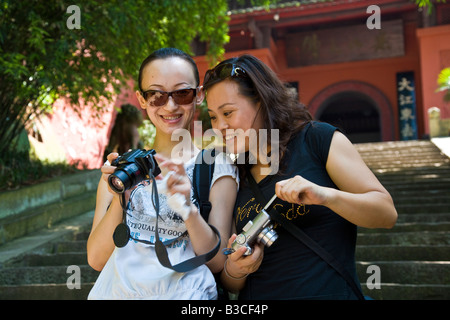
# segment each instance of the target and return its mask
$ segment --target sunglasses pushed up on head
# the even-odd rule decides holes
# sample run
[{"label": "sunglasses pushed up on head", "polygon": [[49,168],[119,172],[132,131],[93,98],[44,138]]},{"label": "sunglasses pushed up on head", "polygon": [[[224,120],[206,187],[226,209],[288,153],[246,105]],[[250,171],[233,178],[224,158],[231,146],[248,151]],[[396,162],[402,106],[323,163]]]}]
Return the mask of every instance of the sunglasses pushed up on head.
[{"label": "sunglasses pushed up on head", "polygon": [[231,77],[246,77],[247,75],[245,70],[241,66],[231,63],[223,63],[225,64],[220,64],[213,68],[209,70],[205,73],[204,84],[217,82],[225,79]]}]

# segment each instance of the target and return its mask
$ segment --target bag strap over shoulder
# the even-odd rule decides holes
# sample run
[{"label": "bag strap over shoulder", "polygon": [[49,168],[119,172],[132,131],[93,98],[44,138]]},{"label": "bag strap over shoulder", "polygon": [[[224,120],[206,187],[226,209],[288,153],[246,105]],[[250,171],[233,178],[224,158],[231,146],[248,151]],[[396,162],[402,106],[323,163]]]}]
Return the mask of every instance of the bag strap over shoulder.
[{"label": "bag strap over shoulder", "polygon": [[[283,218],[274,207],[268,212],[271,218],[278,223],[300,241],[314,252],[327,263],[340,275],[344,278],[359,300],[365,300],[364,296],[353,278],[338,260],[311,238],[301,229],[289,221]],[[258,186],[252,175],[248,171],[247,179],[255,196],[260,203],[266,203],[267,201]]]},{"label": "bag strap over shoulder", "polygon": [[209,200],[210,187],[214,172],[214,167],[215,149],[203,149],[198,155],[196,159],[194,168],[193,173],[193,185],[194,197],[198,203],[200,212],[205,221],[208,221],[210,211],[212,206]]}]

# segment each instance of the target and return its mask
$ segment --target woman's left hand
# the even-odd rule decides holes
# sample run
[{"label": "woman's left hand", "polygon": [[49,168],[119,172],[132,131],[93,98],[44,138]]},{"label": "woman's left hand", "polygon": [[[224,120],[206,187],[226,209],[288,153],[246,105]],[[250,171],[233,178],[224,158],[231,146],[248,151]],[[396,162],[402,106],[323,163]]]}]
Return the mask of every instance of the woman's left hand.
[{"label": "woman's left hand", "polygon": [[158,164],[161,169],[165,168],[170,172],[170,175],[166,181],[167,185],[167,190],[168,194],[172,195],[176,193],[179,193],[185,196],[187,205],[190,205],[191,183],[185,171],[183,162],[166,158],[158,154],[153,155],[158,162]]},{"label": "woman's left hand", "polygon": [[298,175],[286,180],[280,181],[276,183],[275,190],[276,195],[281,199],[287,202],[296,204],[321,205],[326,205],[328,197],[328,188],[323,187],[313,183],[309,181]]}]

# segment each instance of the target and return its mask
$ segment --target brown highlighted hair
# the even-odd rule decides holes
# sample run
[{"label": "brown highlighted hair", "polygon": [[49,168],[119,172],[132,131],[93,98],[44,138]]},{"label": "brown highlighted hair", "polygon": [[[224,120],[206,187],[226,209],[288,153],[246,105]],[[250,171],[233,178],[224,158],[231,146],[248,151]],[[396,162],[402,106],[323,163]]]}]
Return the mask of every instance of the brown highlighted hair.
[{"label": "brown highlighted hair", "polygon": [[[216,84],[226,79],[237,83],[239,87],[239,93],[248,98],[255,103],[259,102],[261,107],[259,111],[263,118],[264,128],[268,130],[268,137],[270,137],[270,129],[279,129],[279,138],[280,156],[281,162],[286,152],[287,144],[294,134],[300,131],[306,124],[312,120],[312,116],[307,109],[290,90],[286,84],[280,80],[273,70],[260,60],[252,55],[245,54],[238,57],[231,58],[223,61],[213,69],[207,71],[203,87],[207,94],[208,90]],[[213,70],[221,70],[227,63],[245,70],[238,76],[216,76]]]}]

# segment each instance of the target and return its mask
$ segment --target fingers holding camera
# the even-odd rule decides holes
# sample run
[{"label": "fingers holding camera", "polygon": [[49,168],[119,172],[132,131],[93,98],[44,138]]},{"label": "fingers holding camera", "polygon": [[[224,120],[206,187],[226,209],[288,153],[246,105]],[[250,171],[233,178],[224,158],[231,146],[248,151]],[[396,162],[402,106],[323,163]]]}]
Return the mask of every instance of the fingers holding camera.
[{"label": "fingers holding camera", "polygon": [[[237,250],[229,255],[226,261],[226,264],[224,268],[225,272],[230,278],[237,279],[242,279],[251,273],[255,272],[260,266],[263,258],[264,246],[262,243],[256,242],[253,248],[252,254],[246,256],[244,253],[248,250],[244,247],[241,247]],[[233,234],[228,242],[228,247],[230,248],[237,235]]]},{"label": "fingers holding camera", "polygon": [[117,153],[111,153],[107,156],[107,160],[101,168],[102,176],[102,177],[107,183],[108,178],[110,174],[114,173],[116,167],[111,165],[111,163],[120,155]]},{"label": "fingers holding camera", "polygon": [[115,152],[113,152],[109,154],[108,153],[107,160],[110,164],[111,163],[117,158],[119,157],[119,154]]}]

